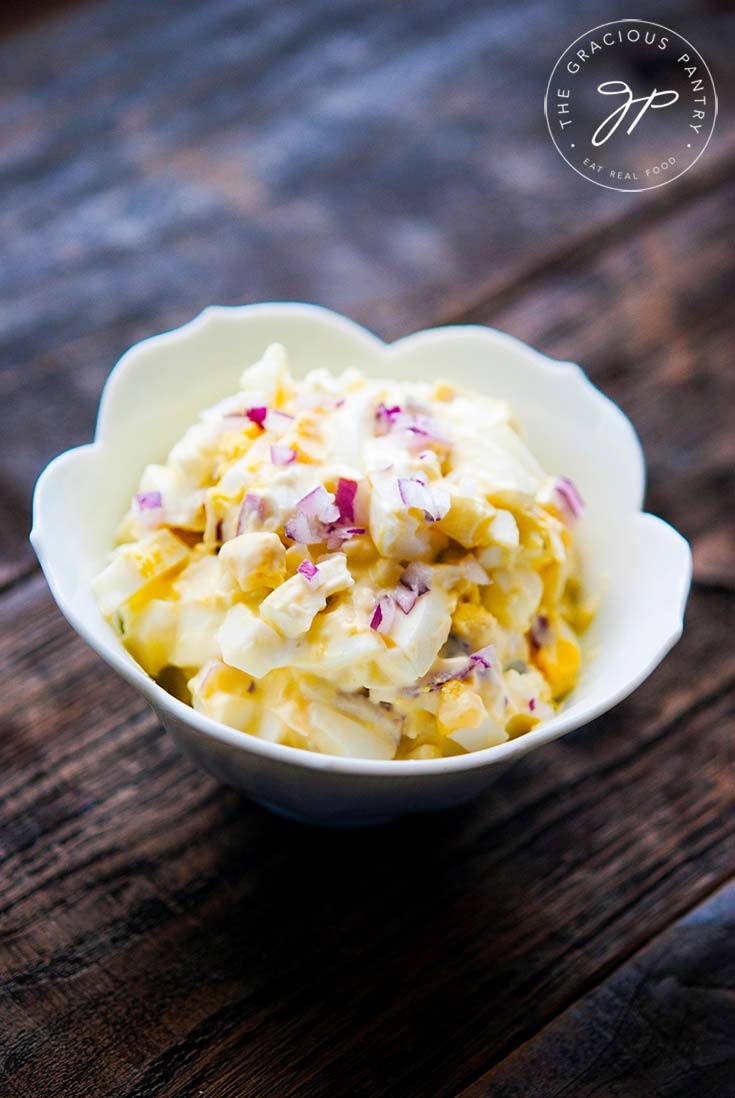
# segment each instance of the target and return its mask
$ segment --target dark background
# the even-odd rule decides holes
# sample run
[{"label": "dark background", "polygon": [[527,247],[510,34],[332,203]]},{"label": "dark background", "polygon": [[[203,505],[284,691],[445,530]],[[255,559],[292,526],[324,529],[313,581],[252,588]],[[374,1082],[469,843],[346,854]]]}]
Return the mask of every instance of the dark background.
[{"label": "dark background", "polygon": [[[725,3],[498,3],[175,2],[107,2],[6,8],[0,22],[0,721],[0,1091],[17,1098],[438,1096],[730,1096],[735,1094],[731,725],[732,655],[732,396],[733,17]],[[648,508],[677,526],[694,545],[695,578],[683,640],[642,689],[595,724],[524,758],[482,801],[460,811],[363,832],[323,832],[273,818],[184,762],[140,700],[75,637],[54,607],[27,542],[33,480],[56,452],[91,438],[100,389],[115,360],[133,341],[188,320],[208,303],[307,299],[344,311],[389,339],[434,324],[468,320],[500,326],[554,356],[576,359],[637,425],[649,462]],[[599,23],[631,16],[668,24],[693,42],[713,69],[721,111],[710,147],[691,171],[670,186],[638,195],[603,190],[579,178],[558,156],[546,131],[542,99],[554,61],[571,40]]]}]

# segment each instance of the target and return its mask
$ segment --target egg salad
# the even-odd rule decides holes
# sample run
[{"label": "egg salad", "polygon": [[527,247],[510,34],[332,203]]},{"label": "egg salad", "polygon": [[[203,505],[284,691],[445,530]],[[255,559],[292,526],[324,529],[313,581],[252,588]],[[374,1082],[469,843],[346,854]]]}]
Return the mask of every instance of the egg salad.
[{"label": "egg salad", "polygon": [[241,376],[240,391],[203,412],[161,463],[146,466],[108,564],[93,582],[98,604],[135,660],[167,690],[218,722],[263,739],[322,753],[373,759],[429,759],[486,749],[518,736],[551,716],[579,678],[581,634],[591,615],[582,594],[573,532],[584,506],[571,480],[544,472],[520,436],[508,404],[444,383],[410,383],[368,378],[352,368],[336,377],[319,368],[298,382],[289,373],[285,348],[275,343]]}]

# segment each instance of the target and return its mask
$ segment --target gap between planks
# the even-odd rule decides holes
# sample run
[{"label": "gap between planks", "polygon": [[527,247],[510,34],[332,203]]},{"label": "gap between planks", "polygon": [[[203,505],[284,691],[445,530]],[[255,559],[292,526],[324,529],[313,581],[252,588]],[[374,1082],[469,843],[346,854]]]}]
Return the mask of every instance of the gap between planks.
[{"label": "gap between planks", "polygon": [[664,187],[651,201],[634,210],[609,219],[575,236],[567,243],[558,247],[511,276],[505,284],[489,285],[469,305],[453,307],[437,320],[439,325],[470,323],[489,310],[505,306],[521,297],[529,283],[536,283],[572,261],[580,266],[588,261],[606,245],[623,243],[639,232],[677,215],[683,208],[731,181],[735,176],[734,160],[735,151],[734,147],[715,160],[691,182],[686,176],[682,188],[668,196]]},{"label": "gap between planks", "polygon": [[648,948],[678,922],[709,900],[728,883],[735,882],[734,867],[730,867],[700,891],[694,901],[668,912],[658,927],[651,932],[646,939],[596,971],[593,978],[582,985],[578,992],[560,1005],[559,1009],[536,1028],[530,1028],[517,1042],[510,1042],[480,1071],[472,1074],[453,1094],[452,1098],[470,1098],[474,1089],[482,1079],[488,1076],[507,1059],[535,1040],[549,1026],[604,984],[616,973],[624,969],[639,954]]}]

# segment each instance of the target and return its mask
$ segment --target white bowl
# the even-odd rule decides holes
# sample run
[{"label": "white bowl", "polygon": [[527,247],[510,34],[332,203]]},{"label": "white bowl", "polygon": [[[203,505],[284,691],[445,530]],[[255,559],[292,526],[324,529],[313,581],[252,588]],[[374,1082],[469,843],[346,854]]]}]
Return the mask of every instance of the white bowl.
[{"label": "white bowl", "polygon": [[[128,350],[113,370],[103,391],[94,443],[65,452],[50,463],[36,483],[31,540],[57,604],[72,626],[123,678],[141,692],[182,748],[207,771],[277,811],[314,821],[340,824],[359,823],[458,804],[479,794],[504,771],[504,764],[589,722],[631,693],[650,674],[679,637],[691,576],[691,555],[687,542],[665,522],[641,511],[644,487],[644,459],[635,432],[624,414],[592,385],[578,366],[551,360],[510,336],[478,326],[455,326],[422,331],[389,345],[349,320],[322,308],[303,304],[279,303],[229,308],[211,307],[180,329],[145,340]],[[299,375],[314,367],[358,367],[368,374],[409,379],[449,378],[465,386],[509,400],[533,451],[549,471],[572,476],[588,506],[578,528],[589,591],[601,593],[601,608],[587,636],[588,657],[582,679],[559,713],[522,737],[476,753],[439,760],[375,761],[319,755],[260,740],[217,723],[164,692],[130,657],[96,606],[89,583],[104,563],[145,463],[161,461],[200,410],[237,389],[240,371],[276,339],[287,346],[294,371]]]}]

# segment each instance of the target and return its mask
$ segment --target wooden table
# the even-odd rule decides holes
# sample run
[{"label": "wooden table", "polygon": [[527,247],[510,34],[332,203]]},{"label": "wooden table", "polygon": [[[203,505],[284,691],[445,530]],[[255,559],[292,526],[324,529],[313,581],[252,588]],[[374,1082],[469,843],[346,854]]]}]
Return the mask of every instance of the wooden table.
[{"label": "wooden table", "polygon": [[[713,140],[698,164],[675,184],[638,195],[602,190],[577,177],[559,158],[546,133],[541,103],[548,74],[561,49],[591,26],[632,13],[622,0],[576,5],[419,2],[412,4],[179,0],[165,5],[109,1],[61,9],[7,35],[0,49],[0,342],[3,360],[0,501],[1,732],[0,743],[0,1091],[15,1098],[423,1096],[705,1098],[735,1094],[732,783],[728,753],[733,651],[732,459],[731,244],[726,237],[735,186],[732,110],[722,109]],[[54,453],[90,438],[101,385],[119,354],[134,341],[187,320],[208,303],[291,298],[316,301],[344,311],[389,338],[436,323],[470,320],[505,328],[554,356],[575,358],[636,423],[649,460],[648,508],[676,525],[693,543],[696,565],[684,640],[638,692],[606,717],[519,762],[500,786],[468,809],[362,832],[325,832],[276,819],[191,767],[142,704],[75,636],[55,608],[26,541],[33,479]],[[734,84],[726,49],[733,22],[724,5],[648,0],[636,13],[677,29],[701,49],[714,71],[723,106]]]}]

